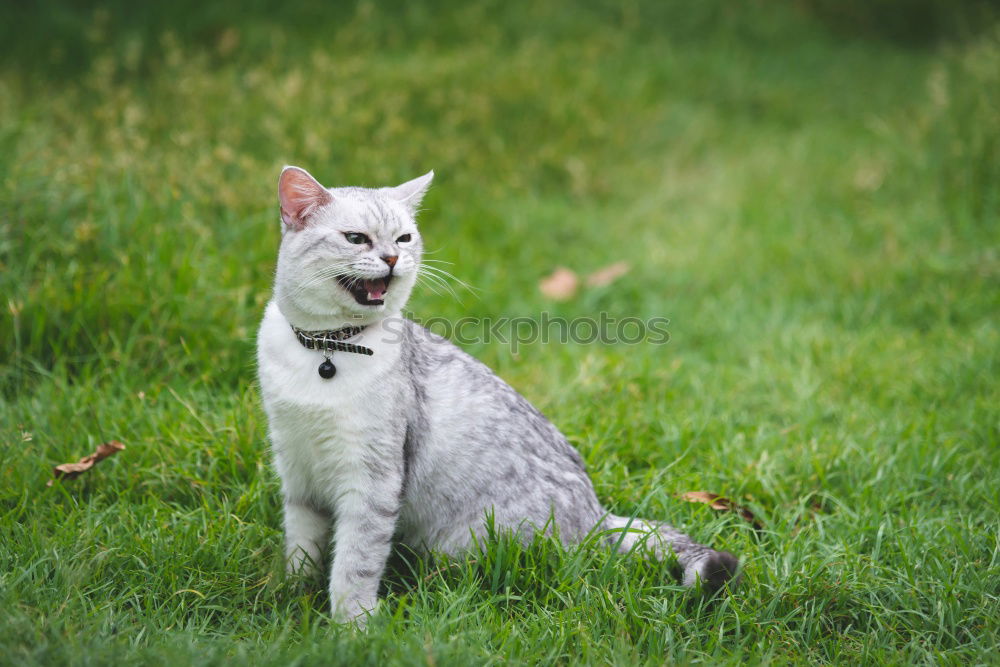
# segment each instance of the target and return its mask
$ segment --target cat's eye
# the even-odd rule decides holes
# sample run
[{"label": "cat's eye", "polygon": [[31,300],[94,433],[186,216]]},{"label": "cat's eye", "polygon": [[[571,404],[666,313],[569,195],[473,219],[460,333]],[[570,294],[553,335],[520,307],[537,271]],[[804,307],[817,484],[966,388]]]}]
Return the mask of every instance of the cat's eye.
[{"label": "cat's eye", "polygon": [[397,244],[398,243],[406,243],[410,242],[412,238],[411,234],[407,233],[407,234],[402,235],[396,239]]},{"label": "cat's eye", "polygon": [[365,234],[353,232],[348,232],[344,234],[346,239],[349,243],[356,244],[361,244],[370,243],[370,240]]}]

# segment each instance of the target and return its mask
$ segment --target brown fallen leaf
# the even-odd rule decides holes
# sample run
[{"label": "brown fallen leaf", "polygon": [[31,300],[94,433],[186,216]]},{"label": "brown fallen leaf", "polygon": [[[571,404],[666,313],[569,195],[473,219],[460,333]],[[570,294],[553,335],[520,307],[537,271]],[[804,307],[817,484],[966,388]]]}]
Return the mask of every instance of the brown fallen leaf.
[{"label": "brown fallen leaf", "polygon": [[[77,463],[68,463],[57,465],[53,467],[53,475],[55,479],[68,479],[76,477],[93,467],[96,463],[124,449],[125,445],[118,441],[111,441],[98,446],[94,453],[82,458]],[[54,482],[54,479],[48,481],[47,486],[51,486]]]},{"label": "brown fallen leaf", "polygon": [[552,274],[540,281],[539,288],[543,295],[555,301],[564,301],[572,298],[575,294],[579,286],[579,280],[576,274],[571,270],[564,267],[558,267]]},{"label": "brown fallen leaf", "polygon": [[592,273],[587,277],[586,281],[587,287],[602,287],[608,285],[628,273],[631,267],[627,262],[620,261],[600,269]]},{"label": "brown fallen leaf", "polygon": [[681,499],[690,502],[697,502],[707,504],[713,509],[719,511],[729,511],[738,513],[743,519],[751,523],[759,531],[763,526],[750,510],[733,502],[733,501],[714,493],[703,491],[693,491],[681,494]]}]

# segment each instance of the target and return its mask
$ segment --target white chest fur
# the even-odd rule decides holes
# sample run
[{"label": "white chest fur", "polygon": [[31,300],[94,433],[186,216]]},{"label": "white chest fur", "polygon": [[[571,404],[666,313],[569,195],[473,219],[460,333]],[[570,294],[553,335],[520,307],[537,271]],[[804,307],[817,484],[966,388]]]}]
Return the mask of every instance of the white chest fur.
[{"label": "white chest fur", "polygon": [[402,328],[398,320],[390,318],[368,327],[350,342],[373,349],[373,356],[344,352],[333,352],[331,358],[337,369],[335,377],[323,379],[317,369],[324,359],[322,352],[303,348],[274,302],[267,308],[258,336],[258,367],[264,407],[267,413],[277,468],[287,492],[326,506],[347,481],[354,477],[373,435],[384,429],[387,409],[398,398],[390,394],[393,383],[384,381],[396,364],[401,350]]}]

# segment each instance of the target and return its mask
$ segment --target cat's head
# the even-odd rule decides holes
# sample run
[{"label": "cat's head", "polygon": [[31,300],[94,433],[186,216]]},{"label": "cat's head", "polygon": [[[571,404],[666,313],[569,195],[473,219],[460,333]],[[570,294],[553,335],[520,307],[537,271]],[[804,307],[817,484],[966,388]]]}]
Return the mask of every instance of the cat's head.
[{"label": "cat's head", "polygon": [[433,177],[431,172],[398,186],[375,189],[353,187],[325,188],[302,168],[286,166],[279,179],[279,202],[283,229],[275,286],[275,297],[279,307],[289,321],[304,329],[321,329],[353,324],[370,323],[400,311],[406,303],[417,276],[423,245],[413,217]]}]

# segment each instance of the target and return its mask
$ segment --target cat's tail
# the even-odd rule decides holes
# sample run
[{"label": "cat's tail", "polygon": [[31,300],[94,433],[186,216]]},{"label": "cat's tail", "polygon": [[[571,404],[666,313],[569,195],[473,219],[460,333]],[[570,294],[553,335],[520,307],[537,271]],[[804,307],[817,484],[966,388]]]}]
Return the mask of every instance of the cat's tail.
[{"label": "cat's tail", "polygon": [[622,553],[631,552],[639,542],[637,552],[641,552],[645,546],[658,559],[664,558],[670,550],[683,570],[682,581],[685,586],[694,587],[699,581],[703,590],[714,593],[727,585],[733,589],[739,581],[739,560],[732,554],[726,551],[719,551],[695,542],[687,535],[664,523],[613,515],[608,515],[603,524],[604,529],[609,531],[608,541]]}]

